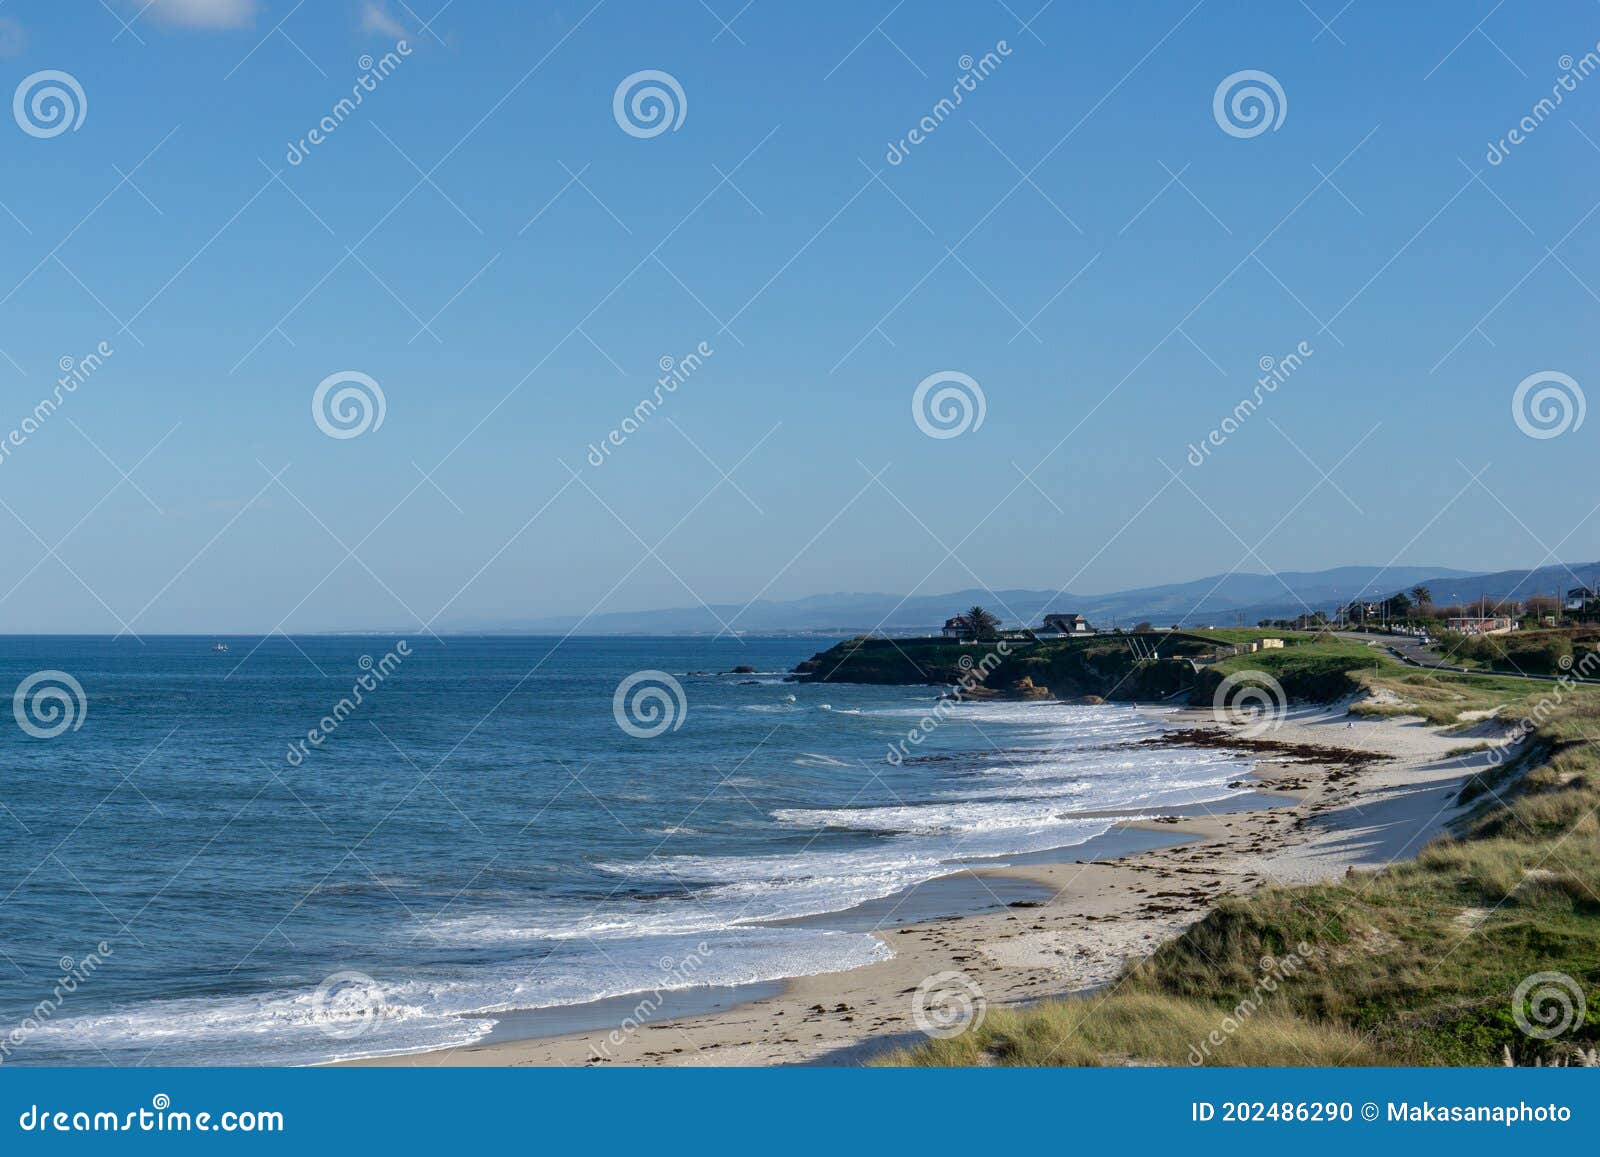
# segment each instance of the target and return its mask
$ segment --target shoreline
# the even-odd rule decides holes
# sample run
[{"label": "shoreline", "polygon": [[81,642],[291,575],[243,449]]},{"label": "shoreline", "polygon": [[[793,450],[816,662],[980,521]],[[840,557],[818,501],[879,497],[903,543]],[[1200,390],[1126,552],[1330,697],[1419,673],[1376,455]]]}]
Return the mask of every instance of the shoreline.
[{"label": "shoreline", "polygon": [[[1454,799],[1464,779],[1488,764],[1490,747],[1460,755],[1464,737],[1447,735],[1415,718],[1350,716],[1347,701],[1333,706],[1294,707],[1266,738],[1274,744],[1313,746],[1371,756],[1373,762],[1314,762],[1262,752],[1249,776],[1280,801],[1248,811],[1190,805],[1175,822],[1143,820],[1120,822],[1111,833],[1143,830],[1161,834],[1168,843],[1102,860],[1067,859],[1086,844],[1005,860],[1003,865],[972,864],[952,878],[971,877],[981,887],[1032,885],[1049,898],[967,915],[937,918],[876,931],[894,957],[856,969],[789,978],[776,990],[675,1016],[669,1000],[631,1031],[618,1030],[640,997],[621,998],[609,1027],[522,1039],[486,1039],[467,1046],[337,1063],[385,1066],[854,1064],[879,1051],[920,1038],[911,1004],[920,984],[943,973],[960,973],[989,1005],[1009,1005],[1084,992],[1112,982],[1126,962],[1143,957],[1205,915],[1217,900],[1271,884],[1306,884],[1412,857],[1464,810]],[[1241,729],[1218,724],[1207,709],[1184,709],[1167,720],[1230,735]],[[737,989],[702,989],[708,1000]]]}]

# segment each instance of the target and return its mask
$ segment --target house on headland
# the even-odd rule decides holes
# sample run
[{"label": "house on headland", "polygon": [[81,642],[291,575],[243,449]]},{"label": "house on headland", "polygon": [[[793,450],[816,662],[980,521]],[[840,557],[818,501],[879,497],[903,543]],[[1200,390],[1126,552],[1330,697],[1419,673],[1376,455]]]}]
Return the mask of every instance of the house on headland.
[{"label": "house on headland", "polygon": [[1035,633],[1045,635],[1076,636],[1090,635],[1094,633],[1093,629],[1086,618],[1080,614],[1057,614],[1053,613],[1044,615],[1043,626]]},{"label": "house on headland", "polygon": [[973,636],[974,632],[970,619],[964,615],[957,615],[946,620],[941,631],[942,636],[946,638],[967,638]]}]

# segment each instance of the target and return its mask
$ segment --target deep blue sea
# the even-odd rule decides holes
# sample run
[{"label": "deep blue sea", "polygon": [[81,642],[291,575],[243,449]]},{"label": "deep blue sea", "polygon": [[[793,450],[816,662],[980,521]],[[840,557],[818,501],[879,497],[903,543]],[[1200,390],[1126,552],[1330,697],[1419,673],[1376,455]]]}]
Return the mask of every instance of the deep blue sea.
[{"label": "deep blue sea", "polygon": [[[1242,765],[1225,752],[1131,746],[1164,727],[1160,718],[1123,706],[997,703],[959,705],[897,764],[886,753],[935,707],[935,689],[792,684],[783,675],[828,640],[432,638],[347,637],[222,639],[180,638],[12,638],[0,640],[0,686],[25,690],[0,721],[0,1064],[300,1063],[467,1043],[485,1037],[502,1011],[547,1008],[662,988],[749,983],[863,965],[891,951],[870,933],[771,921],[840,911],[958,871],[963,861],[1079,845],[1113,825],[1103,811],[1136,812],[1228,797]],[[628,676],[653,670],[625,696],[619,720],[614,693]]]}]

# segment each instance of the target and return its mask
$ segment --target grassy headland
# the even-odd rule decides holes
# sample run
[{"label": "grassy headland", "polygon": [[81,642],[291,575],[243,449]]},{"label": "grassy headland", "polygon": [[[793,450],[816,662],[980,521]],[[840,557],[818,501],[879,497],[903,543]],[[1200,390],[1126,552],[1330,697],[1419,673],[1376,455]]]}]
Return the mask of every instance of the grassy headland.
[{"label": "grassy headland", "polygon": [[1208,660],[1230,642],[1195,632],[1153,632],[1139,635],[1107,635],[1076,639],[962,641],[939,638],[894,639],[863,636],[846,640],[800,664],[795,672],[815,682],[950,686],[969,682],[979,698],[988,695],[1068,699],[1092,696],[1109,699],[1144,701],[1169,697],[1194,686],[1195,661]]}]

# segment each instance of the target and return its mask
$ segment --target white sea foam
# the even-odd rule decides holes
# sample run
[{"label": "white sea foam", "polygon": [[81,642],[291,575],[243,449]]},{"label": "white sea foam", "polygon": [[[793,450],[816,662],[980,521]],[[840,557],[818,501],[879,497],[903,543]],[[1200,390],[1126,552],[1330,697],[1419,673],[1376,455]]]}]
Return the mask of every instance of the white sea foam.
[{"label": "white sea foam", "polygon": [[[37,1057],[99,1063],[118,1053],[146,1064],[180,1063],[202,1048],[212,1064],[297,1064],[463,1046],[480,1040],[492,1030],[496,1016],[511,1010],[566,1006],[636,993],[677,990],[700,985],[730,986],[860,967],[893,954],[870,934],[764,927],[702,937],[664,937],[631,946],[610,946],[604,955],[586,954],[581,970],[572,961],[542,957],[503,965],[409,977],[374,976],[364,1030],[349,1036],[348,1021],[330,1018],[313,984],[243,996],[157,1000],[100,1015],[61,1017],[41,1023],[28,1040]],[[663,967],[693,957],[694,969]],[[182,1045],[187,1055],[168,1056],[165,1049]]]},{"label": "white sea foam", "polygon": [[820,768],[844,768],[854,766],[851,762],[828,755],[808,752],[802,752],[791,762],[796,766]]}]

